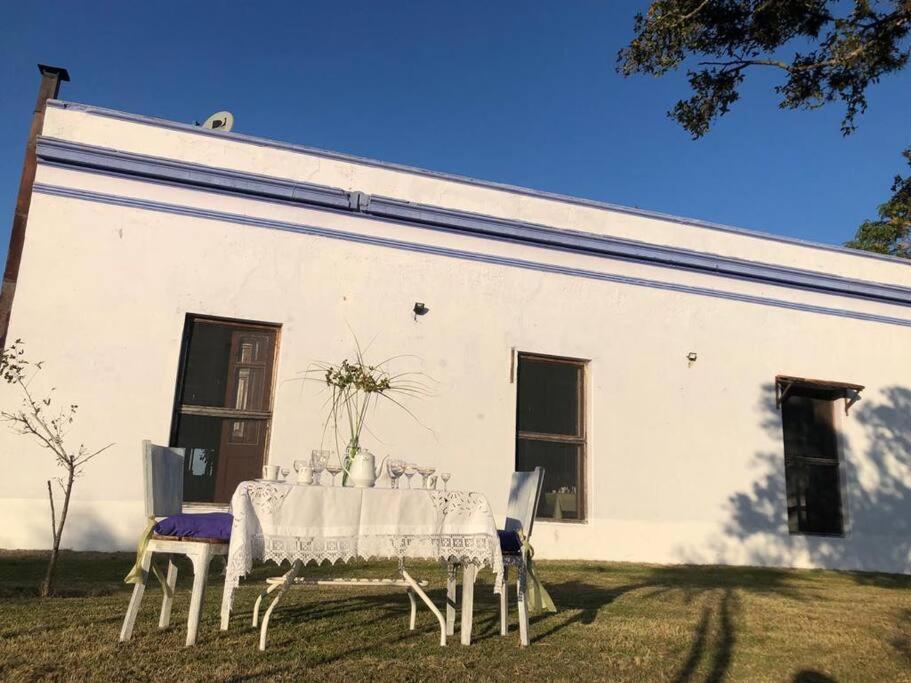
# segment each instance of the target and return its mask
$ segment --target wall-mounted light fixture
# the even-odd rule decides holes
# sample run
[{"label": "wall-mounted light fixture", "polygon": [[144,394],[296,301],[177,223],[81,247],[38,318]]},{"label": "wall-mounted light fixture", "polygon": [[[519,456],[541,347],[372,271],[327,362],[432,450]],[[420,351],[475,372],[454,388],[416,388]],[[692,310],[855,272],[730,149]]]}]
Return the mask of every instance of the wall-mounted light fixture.
[{"label": "wall-mounted light fixture", "polygon": [[422,302],[415,302],[413,308],[414,318],[416,321],[418,316],[422,316],[428,313],[430,309]]},{"label": "wall-mounted light fixture", "polygon": [[687,354],[688,366],[688,367],[692,367],[692,366],[696,361],[698,357],[698,356],[696,352],[690,352]]}]

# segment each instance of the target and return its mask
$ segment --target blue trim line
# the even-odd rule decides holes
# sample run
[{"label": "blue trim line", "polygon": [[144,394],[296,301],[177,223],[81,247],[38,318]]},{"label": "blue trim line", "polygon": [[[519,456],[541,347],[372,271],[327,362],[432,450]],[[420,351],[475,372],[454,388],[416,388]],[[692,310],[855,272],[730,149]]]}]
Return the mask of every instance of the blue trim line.
[{"label": "blue trim line", "polygon": [[409,225],[596,256],[686,270],[694,272],[900,305],[911,305],[911,288],[854,279],[813,271],[774,265],[620,238],[503,219],[353,192],[307,183],[296,183],[284,179],[217,168],[42,137],[38,139],[37,154],[41,162],[179,186],[185,186],[263,200],[287,202],[331,210],[356,212]]},{"label": "blue trim line", "polygon": [[33,191],[41,194],[153,211],[197,218],[284,231],[445,257],[615,283],[715,298],[859,320],[911,327],[911,320],[861,312],[794,302],[714,289],[619,275],[525,260],[498,256],[379,237],[320,227],[208,210],[112,195],[39,183],[35,183]]},{"label": "blue trim line", "polygon": [[911,265],[907,259],[857,250],[830,244],[816,242],[663,213],[512,185],[430,170],[348,154],[233,132],[227,133],[150,116],[135,114],[87,104],[58,100],[49,100],[46,106],[83,112],[93,115],[233,141],[245,144],[296,152],[336,160],[396,171],[526,196],[544,199],[653,219],[671,222],[681,225],[735,234],[740,236],[844,254],[857,257],[875,259],[905,265]]}]

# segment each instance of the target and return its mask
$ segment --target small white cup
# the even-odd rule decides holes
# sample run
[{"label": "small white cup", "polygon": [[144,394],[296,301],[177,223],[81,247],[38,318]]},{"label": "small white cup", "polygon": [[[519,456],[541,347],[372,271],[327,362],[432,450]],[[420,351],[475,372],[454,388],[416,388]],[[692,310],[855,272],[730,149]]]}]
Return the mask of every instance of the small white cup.
[{"label": "small white cup", "polygon": [[311,466],[307,465],[301,465],[297,470],[297,484],[310,485],[313,481],[313,470]]},{"label": "small white cup", "polygon": [[280,466],[276,465],[264,465],[262,469],[263,477],[266,480],[277,481],[279,477],[280,470]]}]

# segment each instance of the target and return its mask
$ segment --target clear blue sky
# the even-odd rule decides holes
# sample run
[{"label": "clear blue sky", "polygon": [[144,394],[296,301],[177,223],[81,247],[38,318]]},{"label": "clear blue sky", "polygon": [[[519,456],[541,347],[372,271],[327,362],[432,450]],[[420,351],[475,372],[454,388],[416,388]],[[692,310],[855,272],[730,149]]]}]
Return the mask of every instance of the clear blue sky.
[{"label": "clear blue sky", "polygon": [[734,110],[705,139],[694,141],[664,114],[685,91],[684,74],[654,80],[642,77],[624,79],[615,73],[616,52],[629,38],[637,2],[291,2],[42,2],[4,2],[0,8],[0,254],[5,254],[27,130],[38,82],[37,62],[68,67],[73,80],[63,86],[60,98],[187,122],[201,120],[219,108],[233,111],[240,132],[418,166],[825,242],[841,243],[886,199],[893,175],[906,171],[899,151],[911,143],[911,71],[887,79],[869,92],[870,106],[855,136],[841,137],[839,105],[813,112],[780,111],[770,88],[777,76],[757,73]]}]

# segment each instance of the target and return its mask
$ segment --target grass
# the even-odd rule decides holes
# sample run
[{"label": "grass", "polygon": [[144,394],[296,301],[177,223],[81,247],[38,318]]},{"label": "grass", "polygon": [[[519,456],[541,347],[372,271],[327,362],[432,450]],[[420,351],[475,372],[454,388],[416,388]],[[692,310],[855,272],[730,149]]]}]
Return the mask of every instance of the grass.
[{"label": "grass", "polygon": [[[121,582],[133,559],[129,554],[65,553],[59,566],[59,597],[40,600],[35,590],[45,564],[42,553],[0,550],[0,680],[185,680],[318,679],[324,681],[374,679],[423,680],[812,681],[911,681],[911,577],[876,574],[719,567],[658,566],[618,563],[540,562],[539,569],[561,612],[532,620],[532,646],[520,650],[514,624],[508,638],[499,637],[496,602],[490,591],[490,574],[483,571],[476,591],[475,642],[470,648],[459,645],[458,634],[447,648],[438,647],[436,622],[426,609],[419,609],[417,631],[408,631],[408,600],[403,594],[381,589],[303,589],[292,591],[274,613],[268,651],[259,653],[249,622],[251,606],[263,578],[276,573],[274,565],[261,565],[239,590],[231,629],[224,634],[217,629],[221,581],[212,575],[198,646],[183,649],[190,577],[189,567],[182,565],[171,630],[157,631],[160,588],[150,584],[131,643],[116,642],[131,588]],[[431,579],[431,598],[441,605],[444,573],[436,564],[415,565],[414,574]],[[390,575],[392,565],[346,565],[333,568],[333,574]]]}]

